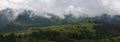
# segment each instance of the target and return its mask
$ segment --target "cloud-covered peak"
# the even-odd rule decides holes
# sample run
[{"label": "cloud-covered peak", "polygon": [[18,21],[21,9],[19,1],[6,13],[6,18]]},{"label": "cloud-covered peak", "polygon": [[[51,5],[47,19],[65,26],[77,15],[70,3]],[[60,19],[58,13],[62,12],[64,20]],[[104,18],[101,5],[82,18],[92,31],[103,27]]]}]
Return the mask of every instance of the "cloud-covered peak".
[{"label": "cloud-covered peak", "polygon": [[78,17],[84,14],[88,14],[86,15],[91,16],[99,15],[105,13],[106,13],[111,15],[120,14],[119,10],[120,12],[120,1],[118,0],[0,0],[0,9],[8,8],[19,9],[17,10],[22,9],[31,10],[35,12],[37,16],[38,15],[42,15],[46,17],[51,17],[44,14],[47,13],[52,13],[52,14],[60,17],[61,18],[65,18],[64,15],[69,15],[69,13],[72,13],[73,17]]}]

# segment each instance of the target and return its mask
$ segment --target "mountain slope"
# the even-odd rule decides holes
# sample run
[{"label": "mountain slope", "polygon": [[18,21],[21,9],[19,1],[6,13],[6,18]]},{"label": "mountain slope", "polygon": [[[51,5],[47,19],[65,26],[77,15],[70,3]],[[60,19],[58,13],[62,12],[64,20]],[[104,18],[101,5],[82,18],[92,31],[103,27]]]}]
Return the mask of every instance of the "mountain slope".
[{"label": "mountain slope", "polygon": [[110,42],[119,42],[120,40],[119,41],[120,37],[120,32],[119,30],[120,24],[111,24],[107,23],[103,24],[87,23],[76,23],[72,24],[67,24],[61,25],[57,25],[42,27],[31,27],[31,28],[26,30],[18,31],[7,33],[6,32],[3,36],[1,35],[0,39],[2,39],[2,36],[5,41],[6,42],[12,42],[10,41],[15,42],[105,42],[103,41]]},{"label": "mountain slope", "polygon": [[[0,31],[14,31],[18,30],[27,29],[30,27],[45,26],[55,25],[59,24],[63,24],[76,23],[84,22],[91,23],[98,23],[96,24],[103,23],[115,23],[119,24],[120,22],[120,15],[117,15],[111,16],[107,14],[105,14],[93,17],[82,16],[78,18],[75,18],[71,15],[63,15],[66,17],[63,19],[59,18],[59,17],[54,15],[50,13],[47,13],[47,15],[52,16],[51,18],[47,18],[42,16],[35,15],[35,13],[33,11],[29,10],[22,10],[21,14],[20,12],[19,14],[16,18],[15,14],[15,10],[13,9],[8,8],[6,9],[5,9],[1,11],[0,12],[0,23],[1,27],[0,25]],[[71,12],[70,14],[72,14]]]}]

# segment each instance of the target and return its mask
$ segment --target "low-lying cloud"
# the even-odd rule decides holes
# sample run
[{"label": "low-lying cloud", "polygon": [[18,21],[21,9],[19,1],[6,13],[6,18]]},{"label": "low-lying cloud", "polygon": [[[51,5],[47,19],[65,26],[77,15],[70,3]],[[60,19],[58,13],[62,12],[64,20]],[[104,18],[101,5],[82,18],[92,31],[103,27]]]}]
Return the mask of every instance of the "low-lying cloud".
[{"label": "low-lying cloud", "polygon": [[49,18],[50,16],[46,15],[46,13],[50,13],[54,15],[59,16],[59,17],[64,19],[65,18],[64,15],[70,15],[68,14],[72,13],[73,17],[78,17],[84,15],[82,14],[87,14],[89,16],[94,16],[99,15],[105,13],[112,15],[118,14],[119,16],[120,12],[120,0],[0,0],[0,8],[1,10],[7,8],[19,9],[17,10],[22,9],[31,10],[35,12],[37,16],[38,15],[42,16],[47,17]]}]

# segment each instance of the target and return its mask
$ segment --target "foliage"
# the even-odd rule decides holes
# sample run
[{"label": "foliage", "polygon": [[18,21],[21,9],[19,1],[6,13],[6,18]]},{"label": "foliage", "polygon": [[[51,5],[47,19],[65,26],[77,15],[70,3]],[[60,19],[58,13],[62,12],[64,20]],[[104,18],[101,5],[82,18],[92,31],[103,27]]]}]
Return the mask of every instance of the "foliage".
[{"label": "foliage", "polygon": [[10,33],[0,34],[0,41],[3,42],[3,41],[6,42],[119,42],[120,40],[120,33],[119,28],[120,24],[103,23],[102,24],[88,23],[78,23],[74,24],[71,24],[57,25],[42,27],[31,27],[30,29],[26,30],[12,32]]}]

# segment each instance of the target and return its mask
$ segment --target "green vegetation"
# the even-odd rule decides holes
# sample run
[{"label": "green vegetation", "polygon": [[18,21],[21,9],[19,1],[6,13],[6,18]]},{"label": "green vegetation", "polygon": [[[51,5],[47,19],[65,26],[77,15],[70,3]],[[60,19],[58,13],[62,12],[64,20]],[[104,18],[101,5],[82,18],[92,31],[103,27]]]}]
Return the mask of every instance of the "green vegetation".
[{"label": "green vegetation", "polygon": [[[111,16],[107,14],[105,14],[93,17],[89,17],[85,15],[86,16],[82,16],[78,18],[75,18],[71,15],[65,15],[65,17],[66,18],[62,19],[57,16],[51,14],[52,13],[47,13],[51,15],[48,15],[52,17],[50,18],[49,19],[44,17],[40,16],[33,15],[33,14],[31,10],[23,10],[23,12],[18,15],[18,18],[17,16],[15,20],[13,17],[14,17],[13,12],[11,9],[6,9],[2,11],[0,11],[0,42],[120,42],[120,15],[117,15]],[[12,18],[13,19],[10,19],[8,18]],[[32,17],[29,16],[31,16],[32,14]]]},{"label": "green vegetation", "polygon": [[0,34],[0,42],[119,42],[120,40],[120,32],[119,30],[120,24],[103,23],[100,24],[90,23],[75,23],[71,24],[57,25],[56,25],[41,27],[30,27],[29,29],[25,30],[18,31],[6,33]]}]

